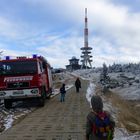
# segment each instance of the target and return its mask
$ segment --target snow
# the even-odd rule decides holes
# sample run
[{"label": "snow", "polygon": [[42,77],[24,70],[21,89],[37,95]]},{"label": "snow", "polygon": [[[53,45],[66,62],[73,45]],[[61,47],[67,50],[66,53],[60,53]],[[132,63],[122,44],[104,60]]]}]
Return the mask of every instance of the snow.
[{"label": "snow", "polygon": [[14,120],[13,118],[13,114],[12,116],[11,114],[7,116],[4,121],[5,121],[4,127],[5,125],[5,130],[6,130],[11,127]]},{"label": "snow", "polygon": [[126,79],[121,78],[120,76],[122,73],[113,73],[109,74],[110,77],[117,80],[118,82],[122,82],[123,80],[124,84],[124,85],[123,89],[122,87],[118,87],[111,90],[117,93],[125,99],[128,100],[140,100],[140,83],[136,83],[135,81],[136,79],[140,79],[140,75],[135,75],[129,72],[130,73],[125,73],[125,74],[123,73],[123,75],[129,78],[134,78],[135,80],[130,81],[131,83],[131,85],[128,84],[128,80]]},{"label": "snow", "polygon": [[140,87],[138,86],[132,85],[134,86],[130,86],[122,88],[118,87],[120,88],[116,88],[111,91],[113,91],[117,93],[125,99],[128,100],[140,100]]},{"label": "snow", "polygon": [[125,129],[121,128],[116,128],[115,130],[115,134],[114,132],[115,136],[113,140],[140,140],[140,135],[138,134],[132,134],[132,135],[128,133]]},{"label": "snow", "polygon": [[[0,130],[1,130],[0,132],[4,131],[10,128],[11,127],[12,127],[14,121],[18,119],[22,118],[22,116],[24,116],[34,110],[36,108],[29,108],[29,109],[22,107],[24,108],[18,108],[20,107],[15,108],[11,108],[10,110],[5,109],[3,105],[1,105],[0,108],[1,109],[0,116]],[[19,104],[17,103],[13,104],[15,105]]]},{"label": "snow", "polygon": [[91,107],[91,98],[95,93],[95,88],[96,88],[95,84],[90,82],[90,84],[87,90],[87,92],[86,97],[90,105],[90,109]]}]

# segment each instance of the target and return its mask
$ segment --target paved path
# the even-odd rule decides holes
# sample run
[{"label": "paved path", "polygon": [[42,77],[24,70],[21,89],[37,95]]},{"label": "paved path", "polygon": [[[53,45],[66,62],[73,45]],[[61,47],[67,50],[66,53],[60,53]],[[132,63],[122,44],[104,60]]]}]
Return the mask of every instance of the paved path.
[{"label": "paved path", "polygon": [[62,104],[59,100],[60,96],[59,95],[53,98],[47,102],[43,108],[40,108],[36,110],[28,115],[21,121],[10,129],[6,131],[0,135],[0,140],[85,140],[84,136],[85,134],[85,127],[86,117],[89,111],[89,105],[86,100],[85,93],[86,95],[87,86],[87,82],[82,83],[82,85],[84,85],[81,90],[80,93],[76,93],[74,87],[67,91],[66,97],[66,101]]}]

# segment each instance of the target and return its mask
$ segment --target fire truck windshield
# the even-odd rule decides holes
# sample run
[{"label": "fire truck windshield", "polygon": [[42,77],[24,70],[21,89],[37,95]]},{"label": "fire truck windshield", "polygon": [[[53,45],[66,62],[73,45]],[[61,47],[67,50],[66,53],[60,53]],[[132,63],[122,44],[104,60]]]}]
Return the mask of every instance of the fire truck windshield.
[{"label": "fire truck windshield", "polygon": [[37,62],[35,61],[11,61],[9,62],[0,62],[0,75],[11,75],[26,74],[33,74],[37,73]]}]

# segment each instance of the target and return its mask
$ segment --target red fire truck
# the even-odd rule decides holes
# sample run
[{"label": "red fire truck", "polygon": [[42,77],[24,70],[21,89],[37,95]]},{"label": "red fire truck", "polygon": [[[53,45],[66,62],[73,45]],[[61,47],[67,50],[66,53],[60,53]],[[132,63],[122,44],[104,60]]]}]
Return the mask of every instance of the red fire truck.
[{"label": "red fire truck", "polygon": [[12,107],[12,103],[15,101],[21,100],[34,98],[38,100],[36,101],[39,101],[40,106],[44,106],[45,100],[47,97],[49,98],[51,94],[52,90],[52,78],[51,67],[50,65],[45,58],[41,56],[34,55],[31,57],[21,57],[11,58],[8,56],[6,56],[5,60],[0,60],[0,99],[4,99],[4,104],[6,108],[8,108]]}]

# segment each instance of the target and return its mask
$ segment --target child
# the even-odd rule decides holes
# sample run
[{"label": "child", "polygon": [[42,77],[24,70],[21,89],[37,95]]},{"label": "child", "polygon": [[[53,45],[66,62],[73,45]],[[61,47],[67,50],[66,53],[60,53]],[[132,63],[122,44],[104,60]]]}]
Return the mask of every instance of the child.
[{"label": "child", "polygon": [[61,97],[60,102],[64,102],[65,100],[65,95],[66,91],[65,88],[65,84],[62,84],[62,87],[60,89]]},{"label": "child", "polygon": [[88,114],[87,118],[86,129],[86,140],[112,140],[113,138],[114,126],[115,128],[115,123],[109,113],[105,111],[103,111],[103,104],[102,100],[100,96],[94,95],[91,99],[92,111]]}]

